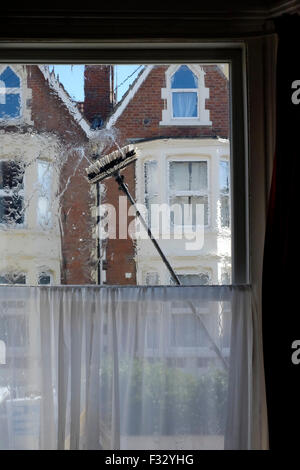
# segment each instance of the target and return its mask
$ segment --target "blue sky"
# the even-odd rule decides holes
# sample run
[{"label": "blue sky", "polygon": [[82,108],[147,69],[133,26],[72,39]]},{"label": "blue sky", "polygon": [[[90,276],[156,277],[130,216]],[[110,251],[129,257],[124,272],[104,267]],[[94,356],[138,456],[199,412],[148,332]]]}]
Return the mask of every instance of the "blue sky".
[{"label": "blue sky", "polygon": [[[54,67],[55,73],[59,75],[59,79],[72,98],[78,101],[83,101],[84,97],[84,85],[83,81],[84,73],[84,65],[50,65],[50,71]],[[115,86],[118,86],[117,93],[117,101],[119,101],[127,90],[129,85],[133,82],[141,69],[139,65],[135,64],[129,65],[115,65]],[[132,73],[131,77],[127,79]]]}]

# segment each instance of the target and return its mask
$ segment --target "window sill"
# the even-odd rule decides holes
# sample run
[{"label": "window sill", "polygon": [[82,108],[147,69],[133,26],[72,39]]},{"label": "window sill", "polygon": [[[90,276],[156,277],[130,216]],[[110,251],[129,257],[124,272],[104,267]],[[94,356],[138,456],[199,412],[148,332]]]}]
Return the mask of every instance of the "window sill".
[{"label": "window sill", "polygon": [[212,126],[212,122],[210,121],[201,121],[200,119],[196,118],[190,118],[192,119],[186,118],[181,119],[179,118],[176,118],[168,120],[158,122],[160,126]]}]

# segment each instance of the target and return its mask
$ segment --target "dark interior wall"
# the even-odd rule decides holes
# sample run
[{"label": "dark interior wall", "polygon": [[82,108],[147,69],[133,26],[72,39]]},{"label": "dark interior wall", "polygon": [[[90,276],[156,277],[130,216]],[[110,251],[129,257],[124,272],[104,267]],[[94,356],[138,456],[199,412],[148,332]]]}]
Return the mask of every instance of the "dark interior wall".
[{"label": "dark interior wall", "polygon": [[224,1],[220,0],[212,0],[208,2],[199,2],[192,1],[184,4],[184,9],[181,2],[125,2],[120,6],[96,2],[86,5],[73,3],[72,8],[64,2],[48,2],[44,5],[39,2],[26,2],[26,7],[21,8],[11,7],[8,2],[1,6],[1,21],[0,39],[13,41],[23,38],[27,38],[43,40],[77,40],[81,39],[90,40],[131,40],[152,38],[154,40],[166,40],[200,38],[211,38],[238,37],[242,35],[252,35],[262,32],[271,27],[269,20],[285,12],[293,13],[299,8],[298,0],[233,0]]}]

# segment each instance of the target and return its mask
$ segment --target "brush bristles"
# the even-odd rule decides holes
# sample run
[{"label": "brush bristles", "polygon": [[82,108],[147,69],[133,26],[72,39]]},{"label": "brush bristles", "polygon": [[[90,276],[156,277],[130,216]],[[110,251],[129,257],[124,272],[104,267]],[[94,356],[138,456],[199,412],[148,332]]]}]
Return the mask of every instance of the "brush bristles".
[{"label": "brush bristles", "polygon": [[137,149],[132,146],[133,145],[128,145],[107,155],[100,158],[86,169],[88,179],[90,183],[94,183],[102,181],[102,180],[111,176],[115,173],[128,165],[137,159]]}]

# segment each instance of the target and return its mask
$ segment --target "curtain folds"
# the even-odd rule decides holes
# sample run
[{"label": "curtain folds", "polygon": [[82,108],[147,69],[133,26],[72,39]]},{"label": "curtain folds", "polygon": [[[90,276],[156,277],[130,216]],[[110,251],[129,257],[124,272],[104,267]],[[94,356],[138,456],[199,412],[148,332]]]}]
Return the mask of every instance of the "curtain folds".
[{"label": "curtain folds", "polygon": [[251,434],[255,421],[259,419],[259,411],[253,413],[252,387],[253,315],[251,287],[211,286],[131,287],[24,287],[2,286],[0,290],[0,339],[5,353],[0,366],[0,449],[251,449]]}]

